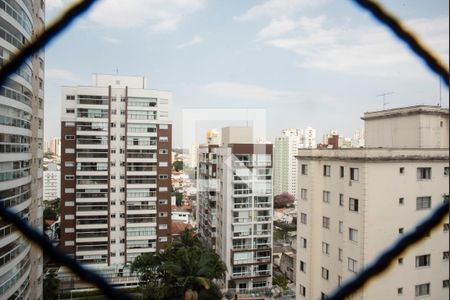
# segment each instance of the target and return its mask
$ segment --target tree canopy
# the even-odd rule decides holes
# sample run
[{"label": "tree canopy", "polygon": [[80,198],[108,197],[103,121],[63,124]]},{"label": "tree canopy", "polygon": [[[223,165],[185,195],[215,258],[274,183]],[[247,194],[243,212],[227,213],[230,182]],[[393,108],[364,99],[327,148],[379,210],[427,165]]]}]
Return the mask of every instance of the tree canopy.
[{"label": "tree canopy", "polygon": [[275,196],[274,199],[274,207],[277,208],[284,208],[291,207],[293,206],[295,201],[295,197],[287,192],[284,192],[280,194]]},{"label": "tree canopy", "polygon": [[181,171],[182,169],[183,171],[183,161],[177,161],[173,162],[173,169],[177,172]]},{"label": "tree canopy", "polygon": [[181,235],[179,240],[173,242],[162,252],[142,254],[135,259],[131,265],[131,271],[138,275],[141,287],[143,291],[144,299],[154,300],[159,299],[197,299],[201,300],[216,299],[221,299],[222,297],[220,290],[216,283],[217,280],[223,279],[226,271],[226,267],[217,254],[194,234],[192,230],[186,229]]}]

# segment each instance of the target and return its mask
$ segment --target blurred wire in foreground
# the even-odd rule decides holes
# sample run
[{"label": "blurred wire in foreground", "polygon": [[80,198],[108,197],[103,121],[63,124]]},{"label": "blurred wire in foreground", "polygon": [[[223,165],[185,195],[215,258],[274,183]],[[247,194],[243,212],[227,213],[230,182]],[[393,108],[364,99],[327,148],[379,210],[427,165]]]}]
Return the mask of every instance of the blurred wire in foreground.
[{"label": "blurred wire in foreground", "polygon": [[52,260],[67,267],[76,275],[85,281],[94,285],[107,297],[110,299],[119,300],[127,300],[132,298],[126,294],[115,288],[102,277],[95,272],[87,269],[80,264],[73,258],[69,256],[59,248],[52,245],[51,241],[48,239],[41,233],[31,227],[28,222],[24,220],[14,212],[6,208],[2,205],[0,205],[0,217],[13,225],[27,238],[39,246],[45,254],[50,256]]},{"label": "blurred wire in foreground", "polygon": [[378,257],[375,261],[370,264],[354,278],[335,291],[326,299],[333,300],[340,300],[348,297],[366,284],[372,278],[386,270],[391,263],[404,251],[409,247],[413,245],[427,235],[435,227],[440,224],[445,217],[448,216],[449,210],[449,201],[447,196],[441,205],[433,212],[413,230],[406,234],[394,244],[392,245],[382,253]]},{"label": "blurred wire in foreground", "polygon": [[0,86],[2,86],[10,75],[14,73],[28,58],[45,47],[50,41],[63,31],[78,17],[88,10],[97,0],[82,0],[84,1],[79,1],[71,7],[42,33],[38,36],[30,43],[23,48],[0,69]]},{"label": "blurred wire in foreground", "polygon": [[370,11],[375,18],[392,30],[399,39],[404,41],[412,50],[415,53],[424,60],[431,70],[438,74],[445,83],[449,86],[449,72],[448,68],[433,50],[427,47],[415,33],[410,30],[405,26],[394,15],[389,12],[378,2],[371,0],[352,0],[360,6]]}]

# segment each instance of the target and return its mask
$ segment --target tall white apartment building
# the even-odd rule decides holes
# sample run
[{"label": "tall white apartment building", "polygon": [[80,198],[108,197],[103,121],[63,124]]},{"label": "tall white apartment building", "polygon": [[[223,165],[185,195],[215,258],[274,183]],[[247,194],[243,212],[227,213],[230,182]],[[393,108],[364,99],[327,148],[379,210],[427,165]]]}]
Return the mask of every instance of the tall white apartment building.
[{"label": "tall white apartment building", "polygon": [[316,130],[310,127],[302,129],[286,129],[282,131],[282,136],[275,139],[274,148],[274,195],[276,195],[287,192],[295,196],[297,191],[297,161],[295,157],[299,148],[316,148]]},{"label": "tall white apartment building", "polygon": [[198,222],[199,234],[209,242],[225,263],[228,270],[225,281],[225,288],[235,288],[239,290],[243,290],[261,287],[270,287],[272,283],[272,265],[271,261],[272,243],[272,227],[273,205],[272,182],[272,144],[254,144],[252,137],[252,128],[244,127],[227,127],[222,130],[222,145],[206,145],[201,147],[199,151],[198,180]]},{"label": "tall white apartment building", "polygon": [[61,170],[61,247],[67,252],[75,256],[78,261],[101,270],[117,271],[143,253],[154,252],[165,247],[170,240],[171,214],[170,198],[171,194],[171,167],[172,127],[170,119],[170,108],[172,96],[171,92],[146,89],[145,77],[93,74],[92,79],[92,86],[69,86],[62,88],[62,118],[61,131],[62,147]]},{"label": "tall white apartment building", "polygon": [[[44,52],[39,52],[23,64],[0,89],[0,202],[2,206],[9,208],[28,221],[37,229],[42,229],[42,177],[44,106]],[[42,298],[43,266],[42,253],[39,248],[33,245],[20,234],[18,230],[5,221],[0,220],[0,299],[38,299]],[[0,68],[7,62],[27,44],[31,42],[37,33],[43,29],[45,24],[44,1],[36,0],[6,0],[0,2]]]},{"label": "tall white apartment building", "polygon": [[61,175],[59,167],[54,163],[50,163],[47,169],[43,173],[43,201],[50,201],[61,197]]},{"label": "tall white apartment building", "polygon": [[53,153],[55,155],[59,157],[61,156],[61,138],[59,137],[54,137],[51,139],[49,151]]},{"label": "tall white apartment building", "polygon": [[[370,148],[307,150],[298,150],[298,193],[300,197],[298,208],[296,299],[322,299],[345,281],[353,277],[406,232],[412,229],[438,205],[449,192],[448,109],[429,106],[416,106],[369,113],[365,113],[365,137]],[[352,299],[418,299],[424,297],[432,299],[448,299],[449,261],[448,218],[425,239],[398,258],[394,266],[360,290]]]}]

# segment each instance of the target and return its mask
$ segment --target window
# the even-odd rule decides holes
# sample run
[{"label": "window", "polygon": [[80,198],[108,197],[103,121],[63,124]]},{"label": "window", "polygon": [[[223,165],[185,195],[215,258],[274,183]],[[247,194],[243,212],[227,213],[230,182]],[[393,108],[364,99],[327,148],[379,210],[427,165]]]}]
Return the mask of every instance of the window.
[{"label": "window", "polygon": [[168,142],[169,141],[168,137],[162,136],[160,136],[159,139],[160,142]]},{"label": "window", "polygon": [[301,213],[300,215],[300,219],[301,223],[306,225],[307,223],[307,214],[305,213]]},{"label": "window", "polygon": [[328,256],[329,252],[329,244],[325,242],[322,242],[322,252],[323,254],[327,254]]},{"label": "window", "polygon": [[75,162],[71,161],[66,161],[65,163],[65,167],[75,167]]},{"label": "window", "polygon": [[404,260],[401,256],[401,258],[398,258],[398,263],[399,265],[403,265]]},{"label": "window", "polygon": [[74,220],[75,218],[76,217],[72,214],[66,214],[64,219],[67,220]]},{"label": "window", "polygon": [[168,154],[168,150],[166,149],[159,149],[159,154]]},{"label": "window", "polygon": [[167,192],[168,191],[168,187],[159,187],[159,192]]},{"label": "window", "polygon": [[399,228],[398,231],[399,234],[403,234],[404,232],[404,228]]},{"label": "window", "polygon": [[328,217],[323,217],[322,223],[322,227],[326,229],[330,229],[330,218]]},{"label": "window", "polygon": [[307,239],[302,237],[300,239],[300,244],[301,248],[302,248],[306,249],[307,247]]},{"label": "window", "polygon": [[449,223],[444,223],[443,226],[443,231],[445,232],[449,232]]},{"label": "window", "polygon": [[403,175],[405,170],[405,168],[404,167],[400,167],[399,169],[399,173]]},{"label": "window", "polygon": [[425,167],[427,168],[417,168],[417,179],[420,180],[426,180],[431,179],[431,168],[429,167]]},{"label": "window", "polygon": [[352,272],[357,272],[357,261],[351,258],[348,258],[348,270]]},{"label": "window", "polygon": [[403,293],[403,288],[397,288],[397,293],[398,295],[402,295]]},{"label": "window", "polygon": [[324,165],[323,168],[323,176],[330,177],[331,175],[331,166],[329,165]]},{"label": "window", "polygon": [[448,260],[449,258],[449,251],[444,251],[443,254],[443,260]]},{"label": "window", "polygon": [[65,151],[66,154],[74,154],[75,153],[75,149],[73,148],[66,148]]},{"label": "window", "polygon": [[330,201],[330,192],[328,191],[323,191],[323,202],[325,203],[329,203]]},{"label": "window", "polygon": [[69,114],[74,114],[75,113],[75,109],[66,109],[66,113]]},{"label": "window", "polygon": [[328,299],[328,298],[327,294],[323,293],[322,291],[321,293],[321,300],[323,300]]},{"label": "window", "polygon": [[167,217],[168,215],[168,213],[166,212],[161,212],[157,215],[159,215],[159,217]]},{"label": "window", "polygon": [[75,136],[73,135],[65,135],[65,140],[75,140]]},{"label": "window", "polygon": [[300,261],[300,265],[299,268],[301,272],[306,273],[306,263],[304,261]]},{"label": "window", "polygon": [[426,283],[424,284],[416,285],[415,288],[415,296],[417,297],[422,296],[429,295],[430,291],[430,283]]},{"label": "window", "polygon": [[157,202],[161,205],[167,205],[168,204],[168,200],[160,200]]},{"label": "window", "polygon": [[74,241],[65,241],[65,246],[74,246],[75,245]]},{"label": "window", "polygon": [[75,96],[73,95],[66,95],[66,100],[75,100]]},{"label": "window", "polygon": [[306,297],[306,289],[303,285],[299,285],[299,292],[301,296]]},{"label": "window", "polygon": [[404,205],[404,198],[402,197],[400,198],[399,199],[399,205]]},{"label": "window", "polygon": [[74,188],[65,188],[64,192],[67,193],[74,193],[74,191],[75,193]]},{"label": "window", "polygon": [[340,193],[339,196],[339,206],[344,206],[344,194]]},{"label": "window", "polygon": [[416,268],[419,267],[431,266],[430,265],[430,254],[428,254],[424,255],[416,256]]},{"label": "window", "polygon": [[345,174],[345,170],[344,166],[340,166],[340,178],[344,178]]},{"label": "window", "polygon": [[358,181],[359,179],[359,169],[357,168],[350,168],[350,179],[354,181]]},{"label": "window", "polygon": [[307,200],[307,189],[303,189],[302,187],[301,192],[301,199],[303,200]]},{"label": "window", "polygon": [[448,176],[449,174],[449,167],[444,167],[444,176]]},{"label": "window", "polygon": [[163,230],[168,228],[168,225],[166,224],[159,224],[159,229]]},{"label": "window", "polygon": [[159,162],[159,167],[168,167],[168,162]]},{"label": "window", "polygon": [[342,283],[342,276],[338,275],[338,287],[340,287]]},{"label": "window", "polygon": [[344,226],[343,221],[339,221],[339,233],[343,233],[343,228]]},{"label": "window", "polygon": [[308,175],[308,166],[306,164],[302,164],[301,167],[301,174],[304,175]]},{"label": "window", "polygon": [[443,288],[448,288],[449,286],[449,280],[447,279],[448,280],[443,280]]},{"label": "window", "polygon": [[321,275],[322,273],[322,278],[328,280],[329,278],[329,270],[323,267],[322,266]]},{"label": "window", "polygon": [[75,127],[75,122],[65,122],[65,126],[68,127]]},{"label": "window", "polygon": [[65,180],[74,180],[75,178],[75,176],[73,175],[65,175]]},{"label": "window", "polygon": [[159,237],[159,241],[162,242],[167,242],[168,240],[168,238],[166,237]]},{"label": "window", "polygon": [[343,260],[343,249],[339,248],[338,251],[338,260],[341,261]]},{"label": "window", "polygon": [[158,178],[161,180],[166,180],[170,177],[166,174],[161,174],[157,176],[159,177]]},{"label": "window", "polygon": [[74,233],[75,232],[74,228],[65,228],[64,232],[67,233]]},{"label": "window", "polygon": [[170,127],[166,124],[160,124],[159,127],[159,129],[163,129],[166,130]]},{"label": "window", "polygon": [[429,196],[426,196],[422,197],[417,197],[416,200],[416,210],[430,209],[431,207],[431,197]]},{"label": "window", "polygon": [[351,211],[358,212],[359,210],[359,201],[358,199],[350,198],[349,199],[349,210]]},{"label": "window", "polygon": [[356,242],[358,241],[358,230],[351,228],[349,228],[349,240]]}]

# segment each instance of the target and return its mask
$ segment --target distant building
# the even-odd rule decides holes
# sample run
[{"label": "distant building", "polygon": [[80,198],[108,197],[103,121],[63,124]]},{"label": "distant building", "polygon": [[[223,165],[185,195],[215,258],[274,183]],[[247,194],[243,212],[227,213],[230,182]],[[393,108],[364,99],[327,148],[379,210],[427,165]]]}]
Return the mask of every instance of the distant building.
[{"label": "distant building", "polygon": [[43,173],[43,201],[50,201],[61,197],[61,175],[59,167],[54,163],[49,163],[47,169]]},{"label": "distant building", "polygon": [[299,148],[307,148],[311,149],[316,148],[316,130],[310,127],[303,129],[292,129],[292,128],[283,130],[281,136],[275,139],[274,148],[274,195],[276,195],[287,192],[295,196],[297,192],[297,161],[295,157]]},{"label": "distant building", "polygon": [[59,137],[55,137],[51,139],[49,151],[53,153],[55,155],[59,157],[61,156],[61,138]]},{"label": "distant building", "polygon": [[191,224],[192,222],[192,214],[189,210],[185,209],[182,207],[175,207],[177,208],[173,208],[171,212],[172,220],[173,222],[177,222],[187,224]]},{"label": "distant building", "polygon": [[272,188],[272,144],[253,144],[252,128],[244,127],[227,127],[222,130],[222,145],[209,145],[201,146],[199,150],[198,190],[197,201],[198,206],[197,217],[199,233],[215,250],[226,264],[228,270],[225,281],[225,288],[244,290],[263,287],[272,287],[272,265],[271,261],[273,201]]},{"label": "distant building", "polygon": [[[297,299],[324,299],[330,292],[363,269],[405,232],[415,228],[416,224],[429,214],[432,209],[441,203],[449,191],[448,109],[426,106],[415,106],[364,114],[367,148],[308,150],[299,149],[297,158],[299,190],[297,245]],[[399,296],[409,300],[427,296],[433,299],[448,299],[449,257],[449,222],[447,218],[431,235],[397,259],[395,265],[357,293],[351,299],[395,299]]]},{"label": "distant building", "polygon": [[214,129],[211,129],[207,131],[206,136],[206,144],[211,145],[220,145],[221,143],[221,137],[220,132]]}]

